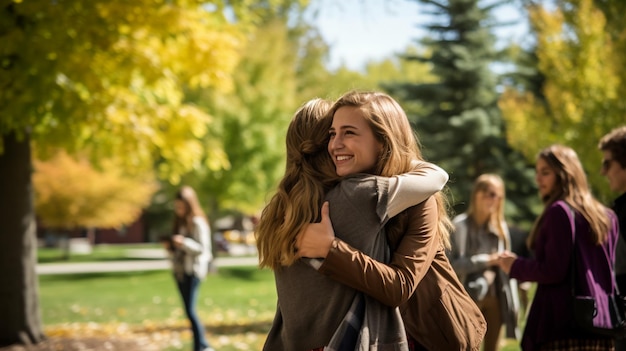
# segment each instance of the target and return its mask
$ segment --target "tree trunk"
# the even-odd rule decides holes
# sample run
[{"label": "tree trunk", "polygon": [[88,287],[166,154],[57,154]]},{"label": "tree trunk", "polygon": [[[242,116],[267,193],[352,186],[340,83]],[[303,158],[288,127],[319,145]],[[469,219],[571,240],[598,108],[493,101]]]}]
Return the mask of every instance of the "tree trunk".
[{"label": "tree trunk", "polygon": [[44,338],[38,300],[38,279],[36,273],[36,224],[33,203],[33,195],[30,137],[26,134],[22,140],[18,140],[14,133],[3,135],[4,150],[0,155],[0,272],[2,272],[2,282],[0,286],[0,347],[18,343],[27,344],[38,343]]}]

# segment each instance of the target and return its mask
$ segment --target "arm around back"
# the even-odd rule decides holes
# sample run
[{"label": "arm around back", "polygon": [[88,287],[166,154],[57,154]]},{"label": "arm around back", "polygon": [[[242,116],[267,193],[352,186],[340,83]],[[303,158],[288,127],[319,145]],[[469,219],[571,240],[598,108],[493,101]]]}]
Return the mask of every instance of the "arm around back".
[{"label": "arm around back", "polygon": [[437,192],[442,190],[449,179],[449,175],[442,168],[430,163],[422,162],[414,171],[395,176],[389,178],[389,189],[387,205],[387,213],[390,218],[395,216],[410,207],[418,204],[424,201]]},{"label": "arm around back", "polygon": [[438,210],[436,201],[434,197],[430,197],[427,201],[410,208],[407,212],[409,222],[406,231],[401,237],[389,238],[391,243],[397,243],[395,251],[392,255],[392,260],[387,264],[375,260],[345,243],[336,239],[318,271],[340,282],[367,294],[387,305],[395,307],[400,305],[409,299],[428,270],[433,259],[441,244],[437,236],[438,218]]}]

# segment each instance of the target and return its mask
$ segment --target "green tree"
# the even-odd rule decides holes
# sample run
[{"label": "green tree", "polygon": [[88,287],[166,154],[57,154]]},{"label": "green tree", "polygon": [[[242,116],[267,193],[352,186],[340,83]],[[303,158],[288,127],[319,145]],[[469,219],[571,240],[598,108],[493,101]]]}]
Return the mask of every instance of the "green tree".
[{"label": "green tree", "polygon": [[[217,171],[204,167],[200,167],[184,175],[182,181],[196,188],[208,213],[213,219],[232,214],[254,215],[259,213],[268,197],[273,192],[284,171],[285,155],[284,141],[287,126],[295,110],[305,101],[326,92],[325,88],[330,80],[330,74],[324,66],[324,60],[328,52],[328,48],[317,31],[298,15],[303,9],[298,8],[293,11],[268,13],[265,17],[258,18],[256,30],[249,34],[247,45],[241,49],[242,56],[233,75],[233,90],[228,92],[221,92],[211,88],[203,89],[192,89],[187,92],[187,100],[212,114],[217,122],[212,125],[204,141],[206,145],[219,141],[218,149],[224,149],[224,157],[228,162],[227,166]],[[164,211],[170,211],[168,201],[173,193],[174,187],[164,185],[148,211],[151,227],[163,227],[162,219]]]},{"label": "green tree", "polygon": [[323,84],[329,97],[335,98],[350,90],[378,90],[389,92],[389,88],[400,82],[407,82],[420,83],[431,82],[435,79],[431,72],[430,66],[423,62],[404,60],[403,57],[415,55],[420,51],[412,46],[408,46],[403,53],[387,58],[380,60],[373,60],[366,63],[364,72],[354,71],[344,66],[340,67],[331,73],[330,81]]},{"label": "green tree", "polygon": [[219,139],[223,143],[228,166],[218,171],[197,170],[185,176],[185,182],[195,183],[208,201],[211,213],[234,211],[255,215],[264,205],[268,195],[275,187],[284,170],[284,137],[291,117],[300,104],[313,97],[309,85],[303,83],[315,80],[320,84],[329,73],[323,67],[322,57],[328,52],[314,30],[305,23],[288,26],[290,19],[284,14],[273,14],[262,20],[242,51],[242,58],[233,75],[234,90],[224,93],[210,89],[199,90],[189,94],[191,101],[214,114],[219,121],[207,135],[206,140]]},{"label": "green tree", "polygon": [[296,70],[295,69],[297,48],[289,38],[289,32],[283,20],[276,20],[264,24],[254,33],[233,76],[234,88],[232,92],[227,94],[205,91],[197,98],[196,102],[219,117],[219,121],[206,138],[222,140],[229,166],[219,171],[186,175],[186,177],[198,179],[200,188],[207,198],[212,198],[212,211],[235,209],[248,214],[254,214],[263,206],[267,194],[274,186],[276,181],[280,176],[284,161],[284,136],[291,116],[301,102],[297,100]]},{"label": "green tree", "polygon": [[596,147],[599,138],[613,128],[625,122],[626,106],[623,97],[625,93],[626,70],[624,64],[623,50],[626,46],[625,25],[615,11],[624,6],[611,1],[598,1],[598,7],[593,0],[578,0],[574,1],[558,1],[555,10],[549,10],[537,4],[530,7],[530,17],[537,34],[536,54],[538,71],[546,78],[541,87],[541,94],[510,85],[500,100],[500,105],[509,127],[508,138],[512,144],[529,158],[534,158],[538,150],[553,143],[562,143],[576,150],[586,170],[591,184],[604,196],[608,195],[608,188],[599,173],[600,153]]},{"label": "green tree", "polygon": [[426,6],[433,19],[431,23],[424,25],[430,34],[421,44],[433,55],[427,56],[413,55],[409,59],[431,63],[437,82],[418,84],[412,83],[396,85],[392,90],[403,100],[420,106],[422,113],[418,115],[411,115],[424,147],[425,157],[443,166],[450,174],[451,203],[456,213],[465,211],[473,180],[481,174],[488,172],[498,173],[505,179],[510,207],[507,212],[516,222],[532,217],[528,199],[533,196],[532,173],[522,156],[510,148],[505,139],[505,126],[497,106],[497,89],[498,77],[490,68],[498,59],[492,27],[497,24],[490,15],[490,11],[503,3],[498,2],[487,4],[478,0],[418,0]]},{"label": "green tree", "polygon": [[224,17],[225,1],[92,1],[2,0],[0,4],[0,137],[2,144],[0,160],[0,222],[4,224],[0,238],[0,268],[7,273],[0,289],[0,311],[3,321],[0,327],[0,344],[39,342],[43,335],[38,305],[37,280],[34,269],[36,244],[31,175],[31,140],[35,142],[38,156],[44,159],[58,146],[72,153],[79,151],[88,154],[96,167],[101,159],[116,159],[116,164],[128,174],[144,174],[157,166],[158,175],[173,182],[190,169],[204,165],[217,169],[227,166],[223,150],[216,147],[205,150],[202,139],[214,121],[210,115],[185,101],[183,88],[211,87],[218,90],[232,89],[232,73],[239,59],[239,51],[246,39],[242,31],[263,12],[283,4],[279,1],[237,4],[232,10],[239,17],[233,25]]}]

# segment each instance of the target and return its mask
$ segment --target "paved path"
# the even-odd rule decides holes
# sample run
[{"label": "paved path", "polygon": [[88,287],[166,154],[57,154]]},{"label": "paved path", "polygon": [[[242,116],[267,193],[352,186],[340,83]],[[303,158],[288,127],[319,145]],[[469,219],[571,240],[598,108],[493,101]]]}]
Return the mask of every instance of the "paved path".
[{"label": "paved path", "polygon": [[[111,272],[145,271],[152,270],[161,270],[170,269],[169,262],[164,259],[153,259],[149,260],[133,260],[100,262],[72,263],[58,263],[38,264],[36,267],[36,272],[41,275],[60,274],[88,273]],[[258,265],[258,257],[255,256],[251,257],[217,257],[214,262],[217,267],[242,266]]]}]

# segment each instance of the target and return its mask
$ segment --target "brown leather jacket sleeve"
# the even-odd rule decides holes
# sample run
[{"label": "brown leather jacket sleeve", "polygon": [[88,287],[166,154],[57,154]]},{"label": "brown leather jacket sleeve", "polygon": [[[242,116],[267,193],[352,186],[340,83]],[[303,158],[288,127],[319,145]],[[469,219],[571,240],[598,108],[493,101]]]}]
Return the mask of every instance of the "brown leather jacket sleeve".
[{"label": "brown leather jacket sleeve", "polygon": [[319,271],[340,282],[367,294],[389,306],[395,307],[401,305],[409,299],[430,267],[440,244],[437,235],[438,213],[435,197],[431,197],[425,201],[406,210],[406,230],[388,238],[391,248],[396,247],[390,263],[385,264],[375,260],[338,239],[333,244]]}]

